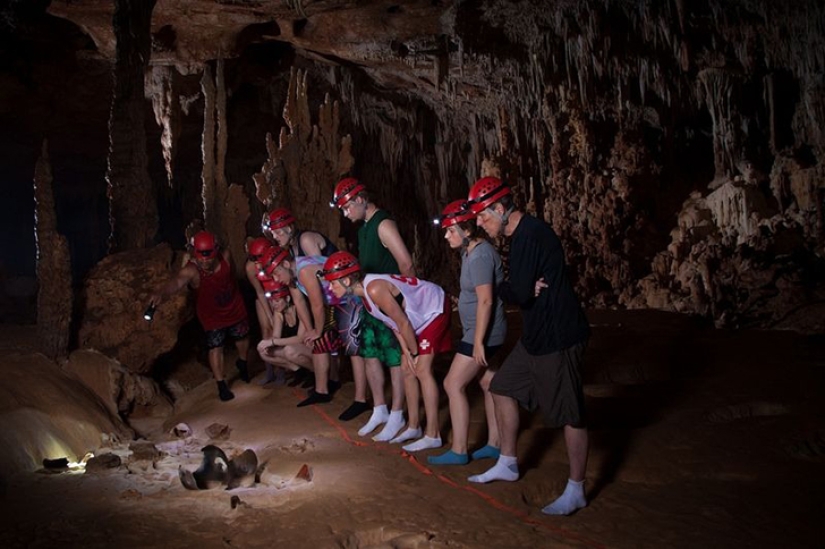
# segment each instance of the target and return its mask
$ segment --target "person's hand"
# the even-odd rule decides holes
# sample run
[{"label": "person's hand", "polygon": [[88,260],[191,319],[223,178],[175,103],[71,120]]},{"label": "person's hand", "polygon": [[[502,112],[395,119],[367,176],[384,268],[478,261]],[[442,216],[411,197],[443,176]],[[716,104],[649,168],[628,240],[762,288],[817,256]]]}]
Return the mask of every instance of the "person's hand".
[{"label": "person's hand", "polygon": [[304,344],[311,347],[315,341],[321,337],[321,334],[315,328],[306,332],[304,336]]},{"label": "person's hand", "polygon": [[417,369],[417,362],[419,355],[414,355],[407,349],[404,354],[408,366],[411,372],[416,373]]},{"label": "person's hand", "polygon": [[474,342],[473,349],[473,358],[479,366],[488,366],[486,358],[486,354],[484,345],[480,342]]},{"label": "person's hand", "polygon": [[535,284],[534,295],[537,297],[543,289],[548,287],[548,286],[545,282],[543,277],[539,279],[538,279]]}]

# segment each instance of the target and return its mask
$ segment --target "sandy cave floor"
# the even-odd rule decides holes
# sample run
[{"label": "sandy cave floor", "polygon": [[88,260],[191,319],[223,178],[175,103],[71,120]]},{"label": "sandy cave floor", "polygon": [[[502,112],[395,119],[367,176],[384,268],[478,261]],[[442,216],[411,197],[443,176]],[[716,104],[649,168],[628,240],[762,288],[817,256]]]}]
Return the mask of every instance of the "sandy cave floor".
[{"label": "sandy cave floor", "polygon": [[[18,473],[3,488],[0,544],[4,547],[198,547],[381,548],[448,547],[816,547],[823,543],[821,520],[825,497],[825,339],[786,332],[730,332],[714,330],[677,315],[646,311],[627,312],[589,311],[594,333],[586,356],[591,445],[587,484],[590,505],[572,517],[546,517],[539,510],[562,491],[568,471],[561,432],[543,429],[539,415],[524,414],[519,449],[522,478],[516,483],[469,484],[465,478],[493,464],[488,459],[460,467],[427,466],[425,457],[442,449],[408,456],[398,447],[356,435],[368,414],[344,424],[336,417],[352,401],[352,384],[347,382],[330,405],[298,409],[300,388],[261,386],[234,380],[235,401],[219,403],[211,380],[186,394],[170,418],[141,425],[163,454],[156,462],[130,462],[125,448],[112,448],[124,456],[124,465],[107,472],[79,474]],[[178,480],[178,466],[194,470],[201,461],[200,448],[210,442],[205,429],[215,422],[231,427],[229,440],[213,441],[231,456],[251,447],[267,465],[259,483],[250,489],[187,491]],[[472,389],[471,449],[484,444],[484,420],[481,395]],[[180,421],[191,426],[194,436],[179,440],[168,432]],[[441,404],[442,438],[449,439],[448,404],[444,396]],[[311,482],[294,478],[304,463],[312,469]],[[438,363],[438,377],[445,375],[449,358]],[[232,495],[241,501],[233,509]]]}]

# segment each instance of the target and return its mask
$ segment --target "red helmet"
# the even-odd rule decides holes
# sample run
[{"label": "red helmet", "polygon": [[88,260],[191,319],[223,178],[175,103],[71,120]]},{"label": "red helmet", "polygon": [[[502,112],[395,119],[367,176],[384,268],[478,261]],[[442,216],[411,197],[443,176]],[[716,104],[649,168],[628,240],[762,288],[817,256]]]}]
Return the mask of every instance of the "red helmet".
[{"label": "red helmet", "polygon": [[191,238],[190,243],[195,257],[200,258],[208,258],[212,256],[216,250],[217,246],[215,235],[207,231],[199,231]]},{"label": "red helmet", "polygon": [[468,198],[472,212],[476,215],[497,201],[504,196],[511,195],[511,189],[499,179],[494,177],[485,177],[475,182],[470,190]]},{"label": "red helmet", "polygon": [[274,271],[283,261],[289,257],[289,252],[281,247],[273,245],[272,248],[267,250],[267,251],[261,259],[262,269],[263,274],[270,277]]},{"label": "red helmet", "polygon": [[295,223],[296,221],[291,211],[285,208],[278,208],[264,215],[262,222],[262,229],[264,232],[279,229]]},{"label": "red helmet", "polygon": [[260,261],[267,249],[273,246],[267,238],[263,237],[257,237],[247,244],[247,251],[249,260],[255,262]]},{"label": "red helmet", "polygon": [[269,299],[284,299],[290,295],[289,288],[277,281],[270,278],[268,278],[262,281],[262,285],[265,292],[265,296]]},{"label": "red helmet", "polygon": [[351,253],[344,251],[338,251],[329,256],[325,263],[321,272],[325,280],[330,281],[339,279],[356,272],[360,272],[361,268],[357,258]]},{"label": "red helmet", "polygon": [[465,200],[455,200],[447,205],[442,212],[442,216],[434,221],[444,229],[459,223],[475,218],[475,214],[470,209],[470,204]]},{"label": "red helmet", "polygon": [[360,183],[357,179],[350,177],[339,181],[334,190],[333,201],[329,204],[332,207],[342,208],[345,204],[351,200],[360,192],[366,191],[366,187]]}]

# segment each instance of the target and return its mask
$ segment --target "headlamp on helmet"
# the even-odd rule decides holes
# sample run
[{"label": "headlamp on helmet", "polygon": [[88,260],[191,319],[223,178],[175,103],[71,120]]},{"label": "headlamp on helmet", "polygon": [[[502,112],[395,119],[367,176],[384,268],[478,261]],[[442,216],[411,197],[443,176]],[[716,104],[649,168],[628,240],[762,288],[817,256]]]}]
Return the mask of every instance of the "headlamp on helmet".
[{"label": "headlamp on helmet", "polygon": [[357,196],[358,193],[366,191],[366,187],[360,183],[357,179],[349,177],[339,181],[334,190],[333,199],[330,203],[330,207],[342,209],[345,204]]},{"label": "headlamp on helmet", "polygon": [[434,224],[444,229],[457,224],[474,218],[475,214],[471,211],[469,202],[465,200],[455,200],[447,205],[442,212],[441,216],[433,220]]}]

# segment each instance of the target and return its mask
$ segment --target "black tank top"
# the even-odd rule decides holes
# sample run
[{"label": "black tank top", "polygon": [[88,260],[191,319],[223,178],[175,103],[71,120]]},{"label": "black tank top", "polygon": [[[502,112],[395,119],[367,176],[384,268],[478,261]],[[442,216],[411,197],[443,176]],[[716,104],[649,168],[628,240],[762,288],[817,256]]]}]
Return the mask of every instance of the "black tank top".
[{"label": "black tank top", "polygon": [[[321,256],[328,257],[337,251],[338,251],[337,247],[324,235],[320,233],[317,233],[321,235],[324,240],[324,246],[321,250]],[[297,243],[293,248],[293,253],[296,249],[299,254],[295,257],[303,257],[307,255],[300,245],[300,238],[304,231],[298,231],[295,237],[295,242]]]},{"label": "black tank top", "polygon": [[282,328],[281,338],[287,338],[292,337],[298,334],[298,321],[296,316],[296,321],[295,325],[289,325],[287,322],[286,315],[284,315],[284,322]]}]

